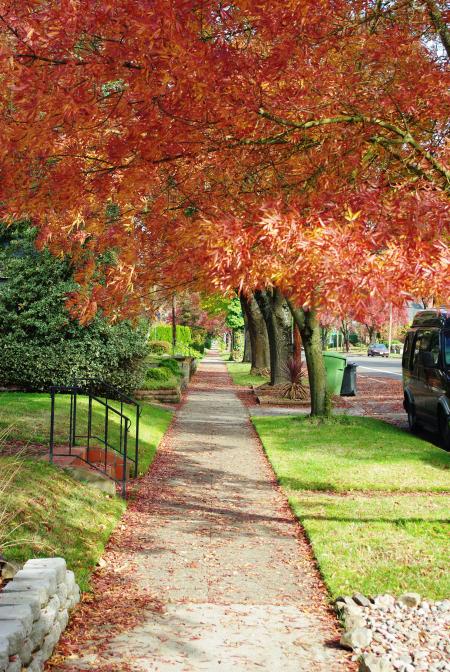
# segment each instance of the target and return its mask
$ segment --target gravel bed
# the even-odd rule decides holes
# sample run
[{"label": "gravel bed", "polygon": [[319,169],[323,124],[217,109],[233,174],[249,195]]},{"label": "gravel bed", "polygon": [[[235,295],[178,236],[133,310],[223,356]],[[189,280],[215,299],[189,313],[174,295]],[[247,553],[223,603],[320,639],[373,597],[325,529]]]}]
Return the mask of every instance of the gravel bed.
[{"label": "gravel bed", "polygon": [[360,660],[360,672],[450,672],[450,600],[434,602],[423,600],[417,593],[407,593],[396,599],[389,595],[381,595],[371,599],[357,593],[352,598],[346,597],[338,600],[335,605],[343,618],[345,625],[345,631],[341,640],[341,645],[354,650],[353,660]]}]

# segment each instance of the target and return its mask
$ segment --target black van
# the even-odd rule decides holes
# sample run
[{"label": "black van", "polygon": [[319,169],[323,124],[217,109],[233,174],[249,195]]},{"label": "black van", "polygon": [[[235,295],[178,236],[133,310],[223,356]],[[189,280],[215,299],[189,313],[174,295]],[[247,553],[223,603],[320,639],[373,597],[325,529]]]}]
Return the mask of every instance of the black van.
[{"label": "black van", "polygon": [[404,395],[404,407],[408,415],[409,428],[414,431],[423,425],[435,431],[439,431],[444,447],[450,450],[450,309],[420,311],[415,315],[411,329],[408,331],[405,342],[402,363]]}]

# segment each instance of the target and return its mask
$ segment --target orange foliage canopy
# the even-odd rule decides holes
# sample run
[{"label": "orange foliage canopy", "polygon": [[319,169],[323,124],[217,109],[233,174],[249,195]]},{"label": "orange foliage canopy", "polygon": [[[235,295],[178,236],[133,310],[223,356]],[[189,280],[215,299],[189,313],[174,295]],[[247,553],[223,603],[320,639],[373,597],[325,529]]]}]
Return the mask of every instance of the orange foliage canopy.
[{"label": "orange foliage canopy", "polygon": [[398,300],[414,294],[448,298],[449,232],[448,198],[450,186],[448,129],[450,116],[447,15],[443,1],[381,3],[370,0],[238,0],[232,4],[201,0],[0,0],[0,112],[3,118],[0,145],[0,199],[4,218],[30,217],[40,229],[39,243],[72,256],[81,288],[71,305],[82,320],[88,320],[99,306],[112,316],[137,313],[155,288],[253,287],[276,283],[300,303],[331,309],[348,302],[363,314],[368,295]]}]

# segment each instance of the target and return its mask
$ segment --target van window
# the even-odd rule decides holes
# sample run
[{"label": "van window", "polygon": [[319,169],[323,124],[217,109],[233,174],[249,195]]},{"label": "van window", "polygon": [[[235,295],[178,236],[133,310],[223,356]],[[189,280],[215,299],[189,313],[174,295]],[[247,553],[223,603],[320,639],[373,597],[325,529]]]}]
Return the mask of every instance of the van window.
[{"label": "van window", "polygon": [[429,341],[428,348],[433,356],[433,361],[434,365],[438,365],[440,353],[440,348],[439,331],[435,330],[431,332],[431,336]]},{"label": "van window", "polygon": [[412,358],[412,360],[410,368],[412,370],[416,369],[417,364],[418,360],[421,343],[422,338],[425,332],[421,331],[417,331],[416,333],[416,337],[414,343],[414,350]]},{"label": "van window", "polygon": [[443,343],[444,357],[445,363],[448,368],[450,368],[450,332],[444,332],[443,337]]},{"label": "van window", "polygon": [[439,335],[439,330],[435,329],[429,329],[427,330],[422,330],[417,333],[413,357],[413,368],[414,370],[419,362],[420,365],[419,353],[424,352],[430,352],[433,356],[434,365],[438,364],[440,352]]},{"label": "van window", "polygon": [[409,332],[406,336],[404,344],[402,362],[402,368],[409,368],[411,352],[411,348],[414,335],[414,332]]}]

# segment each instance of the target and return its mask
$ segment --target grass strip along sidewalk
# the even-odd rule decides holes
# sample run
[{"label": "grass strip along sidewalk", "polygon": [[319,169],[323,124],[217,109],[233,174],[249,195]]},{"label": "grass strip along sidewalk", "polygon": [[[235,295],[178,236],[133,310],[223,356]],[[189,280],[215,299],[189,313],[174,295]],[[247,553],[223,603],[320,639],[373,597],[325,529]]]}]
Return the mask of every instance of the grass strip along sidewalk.
[{"label": "grass strip along sidewalk", "polygon": [[228,372],[232,379],[234,385],[248,387],[252,386],[256,387],[268,382],[269,382],[270,378],[269,376],[253,375],[250,372],[251,365],[247,363],[226,361],[224,356]]},{"label": "grass strip along sidewalk", "polygon": [[[46,463],[37,458],[29,459],[2,456],[2,442],[7,449],[7,443],[12,440],[30,444],[48,443],[49,411],[49,395],[34,393],[1,393],[0,398],[0,430],[9,429],[0,442],[0,552],[9,561],[24,562],[31,557],[60,555],[66,558],[68,566],[73,569],[82,590],[89,590],[89,578],[104,550],[105,545],[125,510],[125,502],[117,497],[112,497],[74,480],[67,471]],[[140,426],[139,473],[144,474],[151,464],[158,445],[172,418],[171,412],[144,403]],[[58,438],[63,439],[63,428],[68,428],[69,397],[61,397],[57,409],[56,429],[62,433]],[[85,399],[79,398],[80,415],[87,403]],[[119,427],[114,427],[113,432],[119,432]]]},{"label": "grass strip along sidewalk", "polygon": [[381,421],[359,417],[339,416],[326,420],[290,416],[286,417],[256,417],[252,419],[271,463],[295,513],[306,530],[325,581],[333,599],[357,591],[370,595],[388,592],[395,595],[407,591],[415,591],[430,599],[444,599],[450,596],[450,576],[448,572],[450,500],[450,454],[421,439]]}]

